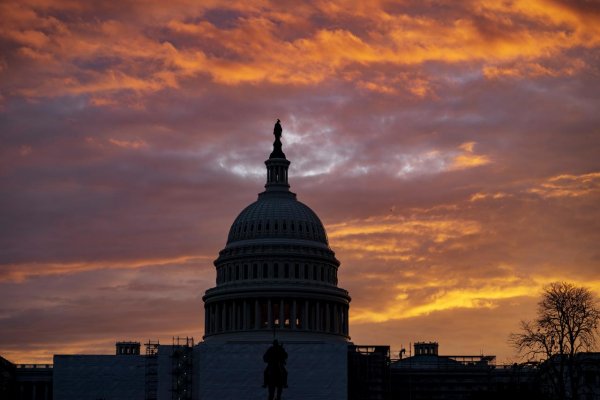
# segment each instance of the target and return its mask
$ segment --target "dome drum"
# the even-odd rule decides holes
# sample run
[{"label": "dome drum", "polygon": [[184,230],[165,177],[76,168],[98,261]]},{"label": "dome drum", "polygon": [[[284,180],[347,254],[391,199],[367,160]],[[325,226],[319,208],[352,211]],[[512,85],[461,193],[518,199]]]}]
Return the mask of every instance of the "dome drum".
[{"label": "dome drum", "polygon": [[271,239],[267,241],[263,240],[246,240],[233,243],[220,252],[219,257],[214,263],[217,268],[224,262],[229,262],[255,260],[261,259],[268,255],[269,258],[280,257],[293,258],[301,260],[311,259],[317,262],[327,262],[339,267],[339,261],[335,258],[335,254],[328,246],[314,242],[294,240],[278,239]]},{"label": "dome drum", "polygon": [[257,282],[276,282],[284,284],[289,282],[302,283],[313,283],[337,286],[338,265],[327,260],[292,257],[286,258],[280,257],[268,259],[264,257],[255,257],[246,259],[234,258],[229,262],[223,261],[216,265],[217,272],[216,281],[217,287],[232,284],[253,284]]}]

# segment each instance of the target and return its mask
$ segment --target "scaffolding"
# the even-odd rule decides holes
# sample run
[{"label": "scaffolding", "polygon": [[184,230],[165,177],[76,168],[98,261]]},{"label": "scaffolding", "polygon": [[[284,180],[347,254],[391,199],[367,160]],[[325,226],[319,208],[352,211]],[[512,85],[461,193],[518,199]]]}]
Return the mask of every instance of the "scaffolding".
[{"label": "scaffolding", "polygon": [[159,341],[149,341],[145,345],[146,352],[145,355],[145,400],[158,400],[158,350],[160,345]]},{"label": "scaffolding", "polygon": [[171,370],[172,384],[172,400],[185,400],[192,399],[192,387],[193,365],[193,354],[194,338],[185,336],[185,338],[173,337],[171,358],[172,372]]}]

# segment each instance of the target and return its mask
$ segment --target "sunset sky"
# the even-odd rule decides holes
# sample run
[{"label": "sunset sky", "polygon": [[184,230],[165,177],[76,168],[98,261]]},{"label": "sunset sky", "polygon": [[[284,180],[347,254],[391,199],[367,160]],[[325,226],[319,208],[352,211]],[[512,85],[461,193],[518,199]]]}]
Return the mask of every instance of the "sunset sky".
[{"label": "sunset sky", "polygon": [[203,336],[203,292],[215,284],[214,260],[236,215],[263,190],[275,119],[282,119],[284,150],[290,162],[290,188],[321,217],[340,265],[339,284],[352,294],[350,335],[356,344],[388,344],[394,353],[416,341],[439,340],[441,354],[496,354],[500,363],[519,360],[507,340],[522,319],[533,318],[541,287],[560,279],[589,287],[600,298],[600,2],[591,0],[387,1],[132,1],[21,0],[0,2],[0,355],[14,362],[50,362],[56,353],[112,353],[115,340],[159,340],[169,344],[172,336]]}]

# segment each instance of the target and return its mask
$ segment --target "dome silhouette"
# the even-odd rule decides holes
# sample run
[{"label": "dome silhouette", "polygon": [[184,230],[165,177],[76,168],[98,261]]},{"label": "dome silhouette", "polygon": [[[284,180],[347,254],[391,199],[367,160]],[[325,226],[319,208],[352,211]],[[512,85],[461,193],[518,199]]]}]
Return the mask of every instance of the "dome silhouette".
[{"label": "dome silhouette", "polygon": [[288,183],[288,168],[290,164],[282,150],[281,137],[281,126],[276,123],[273,151],[265,162],[267,175],[265,191],[259,194],[257,200],[243,209],[231,225],[226,244],[214,262],[217,275],[216,286],[207,290],[203,298],[205,305],[205,331],[204,340],[208,342],[225,342],[231,340],[268,340],[276,333],[278,337],[287,340],[317,341],[343,343],[349,340],[348,321],[350,297],[347,291],[337,286],[339,262],[329,246],[325,228],[316,213],[308,206],[297,200]]}]

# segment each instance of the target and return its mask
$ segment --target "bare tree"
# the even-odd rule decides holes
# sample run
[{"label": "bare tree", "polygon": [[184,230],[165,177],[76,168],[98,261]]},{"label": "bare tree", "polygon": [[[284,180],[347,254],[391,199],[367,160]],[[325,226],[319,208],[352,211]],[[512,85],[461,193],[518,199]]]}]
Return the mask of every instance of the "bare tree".
[{"label": "bare tree", "polygon": [[595,345],[600,317],[600,310],[590,290],[584,287],[578,287],[566,282],[555,282],[544,288],[541,300],[538,304],[537,318],[532,321],[521,321],[521,333],[512,334],[510,340],[519,352],[532,360],[544,361],[541,365],[554,395],[560,399],[579,399],[579,375],[577,371],[576,354],[583,351],[591,351]]}]

